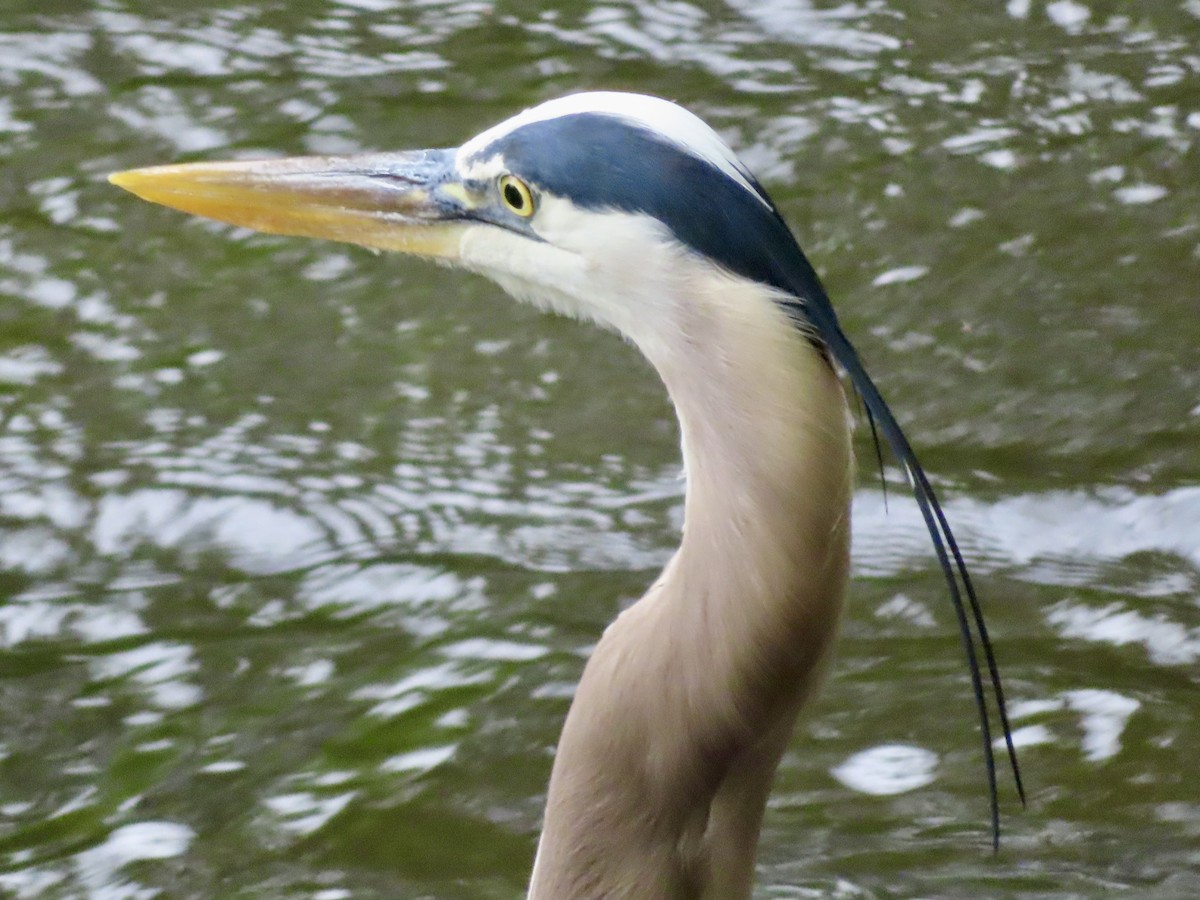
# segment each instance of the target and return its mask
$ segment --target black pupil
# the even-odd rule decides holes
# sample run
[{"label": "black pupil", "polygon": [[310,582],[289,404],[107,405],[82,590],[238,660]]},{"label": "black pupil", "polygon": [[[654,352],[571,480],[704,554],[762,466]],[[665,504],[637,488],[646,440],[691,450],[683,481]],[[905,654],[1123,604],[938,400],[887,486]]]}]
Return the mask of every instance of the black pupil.
[{"label": "black pupil", "polygon": [[512,208],[516,210],[522,210],[525,205],[525,200],[523,195],[516,185],[510,182],[504,186],[503,190],[505,199]]}]

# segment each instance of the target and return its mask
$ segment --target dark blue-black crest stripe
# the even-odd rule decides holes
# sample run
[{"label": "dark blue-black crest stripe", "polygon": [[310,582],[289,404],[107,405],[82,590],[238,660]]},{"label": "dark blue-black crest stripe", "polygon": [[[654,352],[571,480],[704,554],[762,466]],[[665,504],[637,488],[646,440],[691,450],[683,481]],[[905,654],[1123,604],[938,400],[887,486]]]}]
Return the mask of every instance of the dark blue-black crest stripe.
[{"label": "dark blue-black crest stripe", "polygon": [[644,213],[662,222],[681,243],[740,276],[777,288],[789,296],[781,303],[795,323],[821,343],[846,372],[862,398],[873,421],[906,471],[932,540],[960,626],[978,712],[988,779],[994,843],[999,839],[998,799],[988,711],[970,621],[980,637],[1016,784],[1023,803],[1024,796],[999,673],[978,600],[958,546],[933,489],[903,431],[843,330],[818,276],[773,204],[753,177],[746,177],[765,204],[720,168],[645,128],[613,116],[597,113],[579,113],[522,126],[493,142],[480,155],[501,154],[508,168],[537,187],[570,200],[581,208]]},{"label": "dark blue-black crest stripe", "polygon": [[501,154],[508,169],[549,193],[566,198],[581,208],[645,213],[663,223],[681,243],[741,276],[776,287],[803,300],[825,295],[816,276],[785,223],[753,177],[745,175],[758,197],[717,166],[643,127],[606,114],[580,113],[523,126],[491,143],[480,155]]}]

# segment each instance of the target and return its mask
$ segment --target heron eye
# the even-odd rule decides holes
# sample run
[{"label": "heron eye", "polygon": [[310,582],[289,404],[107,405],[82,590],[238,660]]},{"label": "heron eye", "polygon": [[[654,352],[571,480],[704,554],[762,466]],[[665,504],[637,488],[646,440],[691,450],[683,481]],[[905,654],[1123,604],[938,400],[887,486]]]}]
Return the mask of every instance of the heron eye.
[{"label": "heron eye", "polygon": [[501,196],[505,206],[512,212],[522,217],[530,217],[534,211],[534,200],[531,190],[525,182],[513,175],[503,175],[498,183]]}]

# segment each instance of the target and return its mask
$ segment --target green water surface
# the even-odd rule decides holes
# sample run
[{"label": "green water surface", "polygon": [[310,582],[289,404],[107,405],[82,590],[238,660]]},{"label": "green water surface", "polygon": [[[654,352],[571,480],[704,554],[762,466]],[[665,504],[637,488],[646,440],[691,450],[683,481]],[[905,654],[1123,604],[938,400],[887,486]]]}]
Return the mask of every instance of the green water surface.
[{"label": "green water surface", "polygon": [[461,0],[230,3],[6,0],[0,8],[0,895],[21,898],[519,898],[528,876],[555,739],[588,650],[621,606],[638,597],[677,544],[682,502],[676,424],[655,373],[615,336],[518,306],[482,279],[347,247],[251,234],[146,205],[104,183],[109,171],[164,161],[453,145],[538,100],[590,87],[647,91],[680,101],[714,124],[768,187],[825,279],[843,320],[936,481],[982,594],[1007,683],[1030,796],[1025,812],[1002,783],[1003,848],[990,853],[984,773],[957,629],[926,534],[894,468],[887,502],[866,464],[855,500],[855,563],[849,609],[831,680],[786,753],[764,825],[757,898],[1200,898],[1200,184],[1200,3],[1110,0],[601,2],[549,5]]}]

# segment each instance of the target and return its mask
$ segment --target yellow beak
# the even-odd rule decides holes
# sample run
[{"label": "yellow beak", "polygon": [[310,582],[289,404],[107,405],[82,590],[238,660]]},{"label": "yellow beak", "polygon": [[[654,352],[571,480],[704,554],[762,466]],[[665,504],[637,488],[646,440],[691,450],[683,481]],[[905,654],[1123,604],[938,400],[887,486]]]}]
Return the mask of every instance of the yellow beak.
[{"label": "yellow beak", "polygon": [[267,160],[169,165],[125,171],[109,175],[110,182],[148,201],[239,226],[274,234],[302,236],[346,242],[373,248],[449,260],[457,259],[469,199],[456,178],[452,151],[438,150],[339,157],[301,157]]}]

